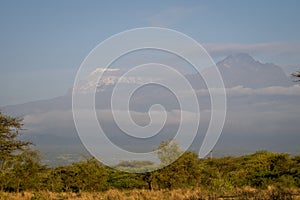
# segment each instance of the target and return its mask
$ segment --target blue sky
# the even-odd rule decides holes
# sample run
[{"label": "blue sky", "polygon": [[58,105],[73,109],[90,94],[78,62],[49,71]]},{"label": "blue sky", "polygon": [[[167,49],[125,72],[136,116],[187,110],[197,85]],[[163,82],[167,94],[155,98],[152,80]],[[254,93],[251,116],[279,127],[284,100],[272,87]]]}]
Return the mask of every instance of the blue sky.
[{"label": "blue sky", "polygon": [[0,106],[31,101],[39,99],[44,99],[62,95],[72,86],[76,72],[86,55],[100,42],[114,34],[128,29],[147,26],[157,26],[169,28],[182,32],[192,37],[205,46],[216,61],[229,54],[240,51],[244,51],[265,62],[275,62],[288,69],[300,67],[300,28],[299,24],[300,14],[300,1],[258,1],[253,0],[249,1],[144,1],[49,1],[8,1],[2,0],[0,4],[0,71]]}]

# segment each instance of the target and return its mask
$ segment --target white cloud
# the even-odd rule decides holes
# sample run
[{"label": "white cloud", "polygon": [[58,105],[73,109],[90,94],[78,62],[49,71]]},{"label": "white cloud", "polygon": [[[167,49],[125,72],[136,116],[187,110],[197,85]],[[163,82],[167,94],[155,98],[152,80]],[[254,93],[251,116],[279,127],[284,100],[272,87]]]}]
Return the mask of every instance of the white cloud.
[{"label": "white cloud", "polygon": [[[56,126],[67,126],[74,122],[73,121],[72,110],[67,110],[61,111],[55,110],[57,111],[52,111],[44,113],[31,114],[24,117],[24,125],[32,127],[35,125],[46,125],[45,128]],[[158,120],[165,112],[168,116],[168,123],[172,124],[176,124],[180,122],[180,117],[182,112],[187,118],[187,121],[193,121],[197,115],[194,112],[175,110],[167,111],[159,110],[150,111],[152,115],[153,119],[152,123],[157,124],[162,123]],[[130,111],[130,114],[133,120],[138,124],[147,124],[149,121],[149,113],[145,112]],[[111,110],[102,110],[98,109],[96,112],[102,122],[112,122],[113,120]],[[124,113],[127,114],[127,111],[123,110],[117,110],[113,112],[118,116],[125,116]],[[86,118],[85,114],[88,115],[89,111],[87,110],[81,110],[82,118]],[[128,122],[128,120],[124,120],[124,122]],[[122,117],[119,121],[122,122]]]},{"label": "white cloud", "polygon": [[275,86],[269,87],[256,89],[246,88],[239,86],[227,89],[227,94],[232,95],[300,95],[300,85],[292,85],[294,86],[286,87]]},{"label": "white cloud", "polygon": [[194,13],[204,10],[203,9],[202,7],[170,7],[160,11],[160,12],[154,15],[147,18],[146,21],[152,26],[167,27],[173,25],[186,18]]},{"label": "white cloud", "polygon": [[294,56],[299,55],[300,51],[300,48],[299,43],[279,42],[265,42],[265,43],[243,44],[239,43],[217,44],[208,43],[203,45],[209,53],[213,55],[214,56],[227,56],[231,54],[243,52],[248,53],[252,55],[262,55],[266,56],[271,55],[273,56],[278,55],[289,55]]},{"label": "white cloud", "polygon": [[[251,88],[246,88],[242,86],[238,86],[230,88],[226,88],[226,94],[230,96],[239,95],[284,95],[299,96],[300,94],[300,85],[292,85],[294,86],[286,87],[275,86],[269,87],[255,89]],[[209,93],[207,89],[201,89],[196,91],[197,94],[203,96],[209,95]],[[218,93],[218,91],[222,92],[222,90],[216,88],[212,88],[212,91]],[[182,94],[187,95],[188,95],[187,92],[182,92]]]},{"label": "white cloud", "polygon": [[[60,111],[54,110],[56,111],[52,111],[44,113],[38,113],[24,116],[24,123],[27,124],[37,124],[42,123],[46,121],[52,124],[57,124],[58,122],[63,123],[65,123],[71,120],[72,120],[72,115],[71,111]],[[48,120],[51,119],[50,121]]]}]

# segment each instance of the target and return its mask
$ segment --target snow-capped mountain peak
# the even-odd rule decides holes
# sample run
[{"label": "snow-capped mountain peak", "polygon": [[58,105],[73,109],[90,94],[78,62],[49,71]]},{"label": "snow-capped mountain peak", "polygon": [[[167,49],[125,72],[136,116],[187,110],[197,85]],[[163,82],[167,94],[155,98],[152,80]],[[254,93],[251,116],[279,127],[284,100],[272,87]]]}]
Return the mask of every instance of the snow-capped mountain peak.
[{"label": "snow-capped mountain peak", "polygon": [[120,70],[121,69],[113,68],[97,68],[91,73],[89,74],[91,75],[95,75],[100,73],[109,72],[116,72]]}]

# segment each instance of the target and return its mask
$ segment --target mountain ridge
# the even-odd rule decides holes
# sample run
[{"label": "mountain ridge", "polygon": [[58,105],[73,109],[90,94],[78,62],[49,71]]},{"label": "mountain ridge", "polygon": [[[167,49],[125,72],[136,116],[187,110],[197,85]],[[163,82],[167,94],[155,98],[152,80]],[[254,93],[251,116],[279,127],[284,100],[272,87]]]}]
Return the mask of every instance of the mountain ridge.
[{"label": "mountain ridge", "polygon": [[[228,56],[216,64],[220,72],[224,82],[225,88],[230,88],[240,86],[247,88],[261,88],[275,86],[289,87],[295,84],[287,77],[279,66],[271,63],[262,63],[256,60],[248,54],[244,53],[239,53],[237,54],[233,54]],[[21,117],[27,114],[34,113],[45,112],[48,110],[66,110],[71,109],[71,89],[65,95],[49,99],[28,102],[21,104],[4,106],[0,108],[2,112],[10,114],[14,116]],[[96,95],[105,96],[105,98],[109,98],[114,85],[118,80],[117,75],[122,74],[119,69],[110,69],[107,74],[114,78],[106,77],[105,76],[102,83],[87,83],[90,84],[96,84],[99,86]],[[189,74],[185,75],[195,89],[201,89],[206,88],[204,80],[197,74]],[[128,80],[120,80],[124,84],[133,84],[140,79],[136,78],[132,78]],[[90,75],[95,76],[99,71],[103,73],[103,68],[97,68]],[[208,68],[202,73],[211,73],[210,68]]]}]

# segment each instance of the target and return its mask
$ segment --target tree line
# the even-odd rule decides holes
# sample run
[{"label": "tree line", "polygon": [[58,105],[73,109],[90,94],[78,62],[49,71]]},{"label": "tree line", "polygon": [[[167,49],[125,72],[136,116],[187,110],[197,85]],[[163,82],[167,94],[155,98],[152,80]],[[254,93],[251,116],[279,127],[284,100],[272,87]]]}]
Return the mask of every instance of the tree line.
[{"label": "tree line", "polygon": [[[94,158],[89,158],[84,161],[74,163],[68,166],[50,167],[41,164],[38,152],[33,150],[30,142],[19,140],[19,133],[22,128],[22,120],[17,118],[6,116],[0,113],[0,190],[7,192],[34,191],[39,191],[43,190],[55,192],[94,192],[112,189],[128,190],[135,189],[141,189],[158,190],[162,189],[203,188],[208,191],[217,192],[222,193],[247,186],[251,187],[264,189],[271,186],[278,188],[300,188],[300,156],[292,156],[282,153],[275,153],[264,151],[260,151],[250,155],[246,155],[238,157],[228,157],[208,159],[200,159],[194,152],[181,152],[177,143],[163,142],[158,149],[158,157],[162,164],[178,154],[182,154],[176,161],[167,166],[152,172],[146,172],[157,166],[148,161],[124,161],[119,163],[115,169],[105,166],[99,162]],[[127,173],[117,169],[134,172],[144,170],[144,173]]]}]

